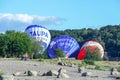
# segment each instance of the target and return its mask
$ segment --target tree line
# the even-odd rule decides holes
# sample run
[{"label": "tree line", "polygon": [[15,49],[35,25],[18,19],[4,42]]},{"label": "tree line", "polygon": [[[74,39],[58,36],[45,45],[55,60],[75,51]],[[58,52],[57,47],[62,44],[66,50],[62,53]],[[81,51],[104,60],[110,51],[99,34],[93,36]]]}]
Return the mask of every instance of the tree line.
[{"label": "tree line", "polygon": [[[104,26],[99,29],[86,28],[78,29],[74,29],[58,30],[49,30],[51,35],[51,41],[55,38],[62,35],[67,35],[72,37],[75,38],[78,43],[79,43],[80,47],[88,40],[96,40],[100,42],[103,46],[105,50],[108,54],[108,56],[116,57],[120,57],[120,25],[106,25],[108,26]],[[23,54],[27,52],[31,57],[32,55],[33,54],[35,50],[40,50],[42,49],[41,45],[38,45],[36,41],[31,39],[23,32],[10,31],[6,31],[3,35],[3,33],[0,33],[0,57],[13,57],[17,56],[19,57],[23,55]],[[44,52],[47,53],[47,50]]]}]

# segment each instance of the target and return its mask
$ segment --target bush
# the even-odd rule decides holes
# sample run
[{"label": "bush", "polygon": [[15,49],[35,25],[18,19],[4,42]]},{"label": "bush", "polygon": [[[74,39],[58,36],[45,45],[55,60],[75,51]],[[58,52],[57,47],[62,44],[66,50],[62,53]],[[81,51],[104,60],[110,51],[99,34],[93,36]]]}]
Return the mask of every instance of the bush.
[{"label": "bush", "polygon": [[48,56],[47,51],[48,50],[44,51],[42,55],[44,59],[48,59]]},{"label": "bush", "polygon": [[98,54],[97,51],[98,53],[97,49],[94,53],[90,51],[87,49],[86,50],[86,54],[84,58],[86,60],[87,60],[100,61],[102,60],[99,54],[101,53]]},{"label": "bush", "polygon": [[45,50],[42,54],[38,53],[33,55],[33,59],[48,59],[48,56],[46,51]]},{"label": "bush", "polygon": [[33,57],[33,59],[36,59],[43,58],[42,54],[34,54]]},{"label": "bush", "polygon": [[55,49],[55,54],[56,58],[60,57],[64,57],[64,54],[62,50],[60,49]]}]

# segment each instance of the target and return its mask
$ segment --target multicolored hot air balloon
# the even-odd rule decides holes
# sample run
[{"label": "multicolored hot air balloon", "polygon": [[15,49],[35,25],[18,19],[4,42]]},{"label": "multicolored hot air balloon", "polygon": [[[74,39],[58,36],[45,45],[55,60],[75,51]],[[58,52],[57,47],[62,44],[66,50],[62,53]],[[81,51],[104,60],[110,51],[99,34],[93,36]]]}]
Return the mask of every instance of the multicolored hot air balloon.
[{"label": "multicolored hot air balloon", "polygon": [[77,57],[78,52],[80,48],[80,47],[76,40],[73,38],[69,36],[63,35],[64,36],[60,36],[54,39],[50,44],[48,48],[48,56],[51,58],[55,58],[56,57],[55,54],[54,50],[57,49],[61,49],[65,55],[66,56],[69,58],[73,57],[73,58]]},{"label": "multicolored hot air balloon", "polygon": [[44,27],[43,26],[35,25],[31,25],[29,26],[25,29],[25,33],[27,33],[27,35],[31,38],[33,38],[40,42],[43,47],[43,51],[47,48],[50,42],[51,38],[50,32]]},{"label": "multicolored hot air balloon", "polygon": [[[86,54],[87,50],[91,51],[90,52],[99,54],[102,59],[104,55],[104,49],[102,45],[98,42],[94,40],[90,40],[90,41],[85,42],[81,48],[77,57],[77,59],[81,60],[85,58],[84,57]],[[96,51],[97,51],[97,52],[96,53]]]}]

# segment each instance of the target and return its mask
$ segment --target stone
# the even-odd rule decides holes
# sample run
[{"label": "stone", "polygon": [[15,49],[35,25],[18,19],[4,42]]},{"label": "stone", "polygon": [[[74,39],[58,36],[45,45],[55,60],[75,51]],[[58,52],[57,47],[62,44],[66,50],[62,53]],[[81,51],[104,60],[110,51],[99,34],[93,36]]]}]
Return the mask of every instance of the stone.
[{"label": "stone", "polygon": [[0,80],[14,80],[14,76],[12,75],[2,75],[1,77],[0,75]]},{"label": "stone", "polygon": [[37,76],[37,71],[28,70],[27,74],[29,75],[27,76]]},{"label": "stone", "polygon": [[68,66],[68,64],[66,63],[64,63],[64,66]]},{"label": "stone", "polygon": [[37,64],[32,65],[35,66],[37,66]]},{"label": "stone", "polygon": [[81,73],[85,71],[85,67],[78,67],[78,73]]},{"label": "stone", "polygon": [[62,62],[58,62],[58,65],[64,66],[64,63]]},{"label": "stone", "polygon": [[61,76],[64,78],[71,78],[65,73],[61,73]]},{"label": "stone", "polygon": [[62,68],[61,67],[58,71],[57,79],[58,78],[59,78],[62,72]]},{"label": "stone", "polygon": [[66,69],[60,68],[58,71],[57,79],[58,78],[62,77],[65,78],[69,78],[69,76],[65,73],[67,72]]},{"label": "stone", "polygon": [[59,73],[55,70],[51,70],[49,71],[44,75],[49,76],[57,76],[58,74]]},{"label": "stone", "polygon": [[46,73],[43,73],[42,76],[46,76]]},{"label": "stone", "polygon": [[86,72],[82,73],[82,76],[91,76],[93,74],[90,72]]},{"label": "stone", "polygon": [[66,69],[62,68],[61,67],[58,71],[58,73],[66,73],[67,72]]},{"label": "stone", "polygon": [[21,72],[17,72],[13,74],[13,76],[17,76],[21,75]]},{"label": "stone", "polygon": [[119,73],[116,68],[111,68],[110,73],[112,75],[118,75]]},{"label": "stone", "polygon": [[116,80],[120,80],[120,76],[118,77],[117,75]]},{"label": "stone", "polygon": [[72,64],[69,64],[69,67],[74,67],[76,65]]},{"label": "stone", "polygon": [[66,73],[67,71],[67,70],[63,68],[61,72],[62,73]]},{"label": "stone", "polygon": [[58,73],[61,73],[62,69],[61,67],[58,71]]},{"label": "stone", "polygon": [[110,71],[112,71],[110,72],[117,71],[117,69],[113,67],[113,69],[112,67]]},{"label": "stone", "polygon": [[78,68],[78,73],[81,73],[82,71],[82,70],[79,66]]},{"label": "stone", "polygon": [[111,72],[111,75],[118,75],[120,73],[118,71],[115,71]]}]

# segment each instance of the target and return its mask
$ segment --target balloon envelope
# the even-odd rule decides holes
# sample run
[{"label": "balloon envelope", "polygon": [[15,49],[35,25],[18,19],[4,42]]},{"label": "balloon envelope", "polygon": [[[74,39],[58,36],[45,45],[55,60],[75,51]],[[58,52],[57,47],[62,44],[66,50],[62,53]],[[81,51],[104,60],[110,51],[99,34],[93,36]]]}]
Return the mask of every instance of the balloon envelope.
[{"label": "balloon envelope", "polygon": [[75,56],[76,58],[80,47],[79,46],[79,45],[75,39],[69,36],[63,35],[64,36],[60,36],[54,39],[50,44],[48,48],[48,56],[51,58],[55,58],[55,54],[54,50],[57,49],[58,49],[62,50],[64,54],[68,56],[68,58],[73,57],[75,58]]},{"label": "balloon envelope", "polygon": [[90,40],[90,41],[85,42],[80,50],[78,55],[77,58],[77,59],[81,60],[85,58],[84,57],[86,54],[87,50],[88,50],[93,53],[98,53],[96,54],[100,55],[101,58],[103,58],[104,54],[104,49],[102,45],[98,42],[94,40]]},{"label": "balloon envelope", "polygon": [[50,32],[44,27],[43,26],[35,25],[31,25],[29,26],[25,29],[25,33],[27,33],[27,35],[31,38],[33,38],[40,42],[43,48],[43,51],[47,48],[50,42],[51,38]]}]

